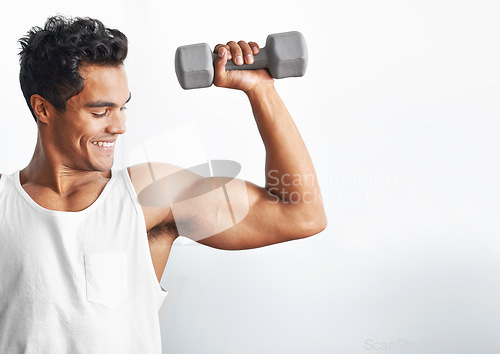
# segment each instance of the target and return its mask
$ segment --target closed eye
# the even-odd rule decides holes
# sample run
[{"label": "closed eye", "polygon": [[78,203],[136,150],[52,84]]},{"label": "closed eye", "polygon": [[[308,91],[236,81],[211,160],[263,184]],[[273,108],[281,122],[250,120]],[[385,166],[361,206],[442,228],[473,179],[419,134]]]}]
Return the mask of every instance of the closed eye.
[{"label": "closed eye", "polygon": [[105,112],[101,113],[92,113],[93,116],[97,118],[101,118],[105,116],[106,116],[107,112],[106,110]]}]

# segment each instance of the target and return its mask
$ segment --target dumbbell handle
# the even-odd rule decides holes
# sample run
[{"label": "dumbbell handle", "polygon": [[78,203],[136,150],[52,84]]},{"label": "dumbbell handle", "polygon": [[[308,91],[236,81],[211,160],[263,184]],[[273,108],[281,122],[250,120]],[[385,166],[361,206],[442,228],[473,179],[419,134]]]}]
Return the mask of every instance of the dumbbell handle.
[{"label": "dumbbell handle", "polygon": [[[236,65],[232,59],[227,61],[226,66],[226,70],[254,70],[263,69],[267,68],[268,60],[267,52],[265,47],[261,48],[259,54],[254,55],[254,63],[250,64],[245,63],[241,65]],[[213,58],[214,62],[218,57],[218,53],[212,53]]]}]

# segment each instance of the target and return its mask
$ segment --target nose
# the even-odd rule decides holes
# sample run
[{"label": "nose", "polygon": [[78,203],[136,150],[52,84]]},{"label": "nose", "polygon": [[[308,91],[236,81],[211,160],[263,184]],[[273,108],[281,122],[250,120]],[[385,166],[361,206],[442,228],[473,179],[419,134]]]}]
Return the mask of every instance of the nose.
[{"label": "nose", "polygon": [[111,114],[109,123],[107,127],[107,132],[111,134],[121,134],[125,133],[126,129],[125,120],[126,122],[126,115],[124,110],[118,110],[116,111]]}]

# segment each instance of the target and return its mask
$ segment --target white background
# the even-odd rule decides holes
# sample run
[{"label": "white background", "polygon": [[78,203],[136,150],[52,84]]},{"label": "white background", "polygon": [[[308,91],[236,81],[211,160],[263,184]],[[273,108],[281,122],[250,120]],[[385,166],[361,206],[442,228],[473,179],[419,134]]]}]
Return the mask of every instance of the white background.
[{"label": "white background", "polygon": [[[264,180],[264,150],[244,93],[216,88],[183,92],[176,82],[173,59],[177,46],[205,41],[211,45],[230,40],[254,40],[264,44],[267,34],[299,29],[307,40],[310,58],[308,72],[304,78],[279,80],[276,84],[306,142],[319,176],[329,220],[328,228],[316,237],[249,251],[221,251],[177,241],[161,283],[170,293],[160,312],[164,353],[314,354],[388,352],[451,353],[453,348],[469,353],[500,352],[500,301],[499,182],[500,4],[495,1],[298,1],[294,0],[237,2],[182,1],[86,1],[73,4],[60,0],[40,2],[13,2],[2,9],[0,72],[0,172],[7,173],[24,167],[29,162],[36,138],[35,125],[24,102],[17,79],[19,39],[32,25],[41,25],[52,14],[99,17],[107,26],[121,29],[129,36],[130,50],[126,65],[133,98],[128,107],[128,131],[118,146],[117,165],[126,165],[142,143],[162,133],[177,137],[176,144],[165,143],[168,148],[153,158],[188,165],[198,157],[236,160],[243,166],[240,177],[262,185]],[[183,134],[167,133],[177,127]]]}]

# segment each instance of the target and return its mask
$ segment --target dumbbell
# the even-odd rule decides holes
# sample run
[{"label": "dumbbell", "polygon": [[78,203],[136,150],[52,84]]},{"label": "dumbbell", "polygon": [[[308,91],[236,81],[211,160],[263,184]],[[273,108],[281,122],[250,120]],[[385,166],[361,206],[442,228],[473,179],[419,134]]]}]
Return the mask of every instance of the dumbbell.
[{"label": "dumbbell", "polygon": [[[302,34],[296,31],[272,34],[267,37],[266,44],[254,58],[254,63],[250,64],[236,65],[232,60],[227,62],[226,66],[226,70],[248,70],[267,69],[273,78],[279,79],[290,77],[299,77],[304,75],[307,67],[308,54],[305,40]],[[175,68],[177,77],[180,84],[183,89],[189,89],[209,87],[213,84],[214,72],[214,61],[217,57],[217,54],[213,52],[208,44],[204,43],[195,44],[178,47],[175,54]]]}]

